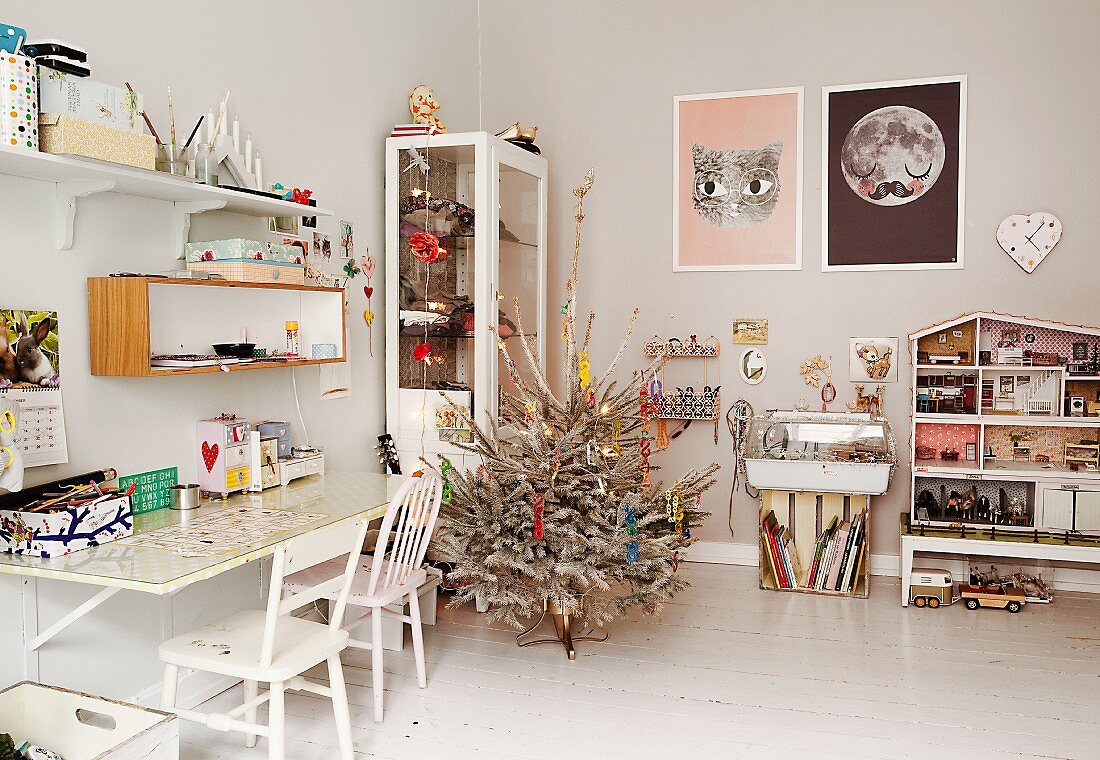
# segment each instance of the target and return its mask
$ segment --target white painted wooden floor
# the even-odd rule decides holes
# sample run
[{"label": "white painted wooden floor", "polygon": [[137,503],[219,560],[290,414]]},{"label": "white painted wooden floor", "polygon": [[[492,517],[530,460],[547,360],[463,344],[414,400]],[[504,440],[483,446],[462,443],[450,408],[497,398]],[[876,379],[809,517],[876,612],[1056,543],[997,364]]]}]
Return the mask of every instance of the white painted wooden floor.
[{"label": "white painted wooden floor", "polygon": [[[1100,755],[1100,633],[1096,628],[1100,598],[1063,592],[1053,605],[1029,605],[1017,616],[998,610],[967,611],[961,604],[937,610],[901,609],[897,580],[874,577],[870,600],[829,599],[758,591],[755,568],[696,564],[681,569],[694,586],[667,607],[661,620],[643,618],[614,624],[608,644],[578,644],[578,659],[571,664],[556,646],[517,648],[512,630],[488,625],[470,608],[440,611],[439,625],[426,628],[429,688],[417,689],[410,645],[401,653],[386,652],[386,719],[377,726],[371,716],[369,653],[350,651],[344,657],[359,757],[406,758],[760,758],[1096,758]],[[288,695],[288,757],[303,760],[336,757],[329,702],[309,695]],[[254,750],[244,749],[241,737],[183,723],[183,760],[266,758],[266,739]],[[239,699],[239,686],[207,703],[217,709]]]}]

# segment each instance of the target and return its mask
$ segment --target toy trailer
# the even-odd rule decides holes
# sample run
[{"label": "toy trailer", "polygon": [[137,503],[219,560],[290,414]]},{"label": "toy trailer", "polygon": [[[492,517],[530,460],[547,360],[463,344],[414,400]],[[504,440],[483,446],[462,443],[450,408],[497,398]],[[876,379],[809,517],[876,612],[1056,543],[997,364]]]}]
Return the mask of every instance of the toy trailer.
[{"label": "toy trailer", "polygon": [[1018,613],[1026,601],[1024,590],[1011,587],[999,586],[977,586],[966,584],[960,584],[960,594],[968,610],[975,610],[981,607],[988,607],[1006,609],[1011,613]]},{"label": "toy trailer", "polygon": [[950,572],[938,569],[917,569],[912,572],[909,602],[917,607],[922,608],[926,606],[933,609],[950,604],[954,601],[953,594],[953,581]]}]

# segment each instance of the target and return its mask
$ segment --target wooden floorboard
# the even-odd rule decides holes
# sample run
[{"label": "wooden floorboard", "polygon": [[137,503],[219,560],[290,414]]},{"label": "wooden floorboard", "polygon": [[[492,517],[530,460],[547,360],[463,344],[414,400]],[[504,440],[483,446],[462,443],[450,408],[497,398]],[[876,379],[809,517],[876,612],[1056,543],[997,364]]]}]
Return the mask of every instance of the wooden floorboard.
[{"label": "wooden floorboard", "polygon": [[[429,682],[426,691],[417,688],[411,649],[385,653],[385,722],[373,723],[369,652],[350,650],[343,655],[358,758],[559,758],[563,756],[654,758],[968,758],[1100,758],[1095,737],[1100,726],[1100,636],[1094,624],[1100,601],[1089,595],[1061,593],[1053,605],[1028,605],[1016,616],[1000,610],[969,611],[960,605],[934,610],[899,607],[897,580],[875,577],[867,601],[758,591],[755,568],[688,564],[680,572],[694,584],[656,618],[638,616],[612,626],[607,644],[578,643],[578,660],[569,663],[558,646],[517,648],[514,631],[467,608],[450,609],[440,604],[438,625],[425,627]],[[329,701],[309,694],[292,694],[287,696],[288,759],[333,758],[336,743]],[[242,737],[183,723],[183,760],[266,757],[266,739],[254,750],[244,750]],[[239,687],[210,700],[204,709],[225,711],[241,698]],[[323,667],[308,676],[324,682]]]}]

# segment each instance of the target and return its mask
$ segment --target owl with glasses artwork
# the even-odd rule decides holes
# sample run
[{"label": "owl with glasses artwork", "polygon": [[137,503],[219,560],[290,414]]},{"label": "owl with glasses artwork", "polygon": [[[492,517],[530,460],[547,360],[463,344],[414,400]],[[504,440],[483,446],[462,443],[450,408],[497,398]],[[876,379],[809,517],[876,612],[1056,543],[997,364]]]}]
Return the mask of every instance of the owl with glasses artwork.
[{"label": "owl with glasses artwork", "polygon": [[695,174],[692,194],[694,210],[706,221],[713,226],[740,228],[751,227],[767,221],[776,207],[780,190],[779,166],[783,145],[782,141],[774,141],[760,148],[715,150],[696,143],[691,144]]}]

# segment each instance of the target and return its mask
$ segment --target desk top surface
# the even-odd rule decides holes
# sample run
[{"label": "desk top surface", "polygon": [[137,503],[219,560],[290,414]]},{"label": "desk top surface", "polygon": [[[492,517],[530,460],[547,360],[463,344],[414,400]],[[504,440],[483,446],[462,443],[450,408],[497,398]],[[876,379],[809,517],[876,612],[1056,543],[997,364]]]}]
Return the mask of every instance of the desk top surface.
[{"label": "desk top surface", "polygon": [[157,594],[166,594],[272,554],[280,544],[295,536],[359,515],[372,519],[383,515],[387,504],[404,478],[373,473],[330,473],[324,476],[299,479],[284,488],[273,488],[257,494],[235,494],[225,501],[207,501],[198,512],[183,513],[166,509],[135,516],[135,538],[162,528],[190,525],[229,509],[252,508],[319,515],[307,523],[228,547],[227,551],[211,556],[190,556],[168,549],[137,545],[133,538],[127,538],[59,557],[48,558],[0,553],[0,572],[142,591]]}]

